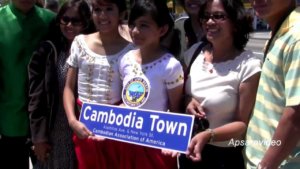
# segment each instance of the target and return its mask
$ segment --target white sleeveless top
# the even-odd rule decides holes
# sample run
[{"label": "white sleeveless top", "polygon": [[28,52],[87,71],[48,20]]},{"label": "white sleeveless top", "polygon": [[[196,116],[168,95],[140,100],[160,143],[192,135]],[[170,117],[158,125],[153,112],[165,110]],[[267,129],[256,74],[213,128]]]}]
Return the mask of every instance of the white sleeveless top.
[{"label": "white sleeveless top", "polygon": [[107,104],[115,104],[121,100],[121,95],[122,83],[120,78],[119,69],[119,62],[121,57],[127,52],[133,48],[132,44],[127,45],[124,49],[117,53],[112,55],[100,55],[96,53],[89,49],[85,41],[83,35],[78,35],[74,40],[71,47],[71,53],[67,61],[68,64],[73,67],[78,68],[78,93],[79,99],[83,102],[93,102]]}]

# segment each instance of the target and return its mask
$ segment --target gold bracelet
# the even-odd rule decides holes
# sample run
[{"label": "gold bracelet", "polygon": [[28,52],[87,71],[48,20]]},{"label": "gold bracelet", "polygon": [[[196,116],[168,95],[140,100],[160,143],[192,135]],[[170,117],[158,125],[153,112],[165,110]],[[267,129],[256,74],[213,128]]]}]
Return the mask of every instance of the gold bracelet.
[{"label": "gold bracelet", "polygon": [[210,134],[210,136],[209,143],[210,143],[214,141],[215,134],[214,130],[209,128],[210,129],[206,129],[206,132],[207,130]]}]

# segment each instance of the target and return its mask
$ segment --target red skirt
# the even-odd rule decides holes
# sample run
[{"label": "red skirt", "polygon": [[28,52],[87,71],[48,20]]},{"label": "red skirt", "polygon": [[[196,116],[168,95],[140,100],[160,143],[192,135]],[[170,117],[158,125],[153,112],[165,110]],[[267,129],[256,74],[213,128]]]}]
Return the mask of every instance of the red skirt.
[{"label": "red skirt", "polygon": [[[82,139],[78,138],[74,133],[73,138],[73,140],[75,148],[75,152],[77,160],[78,169],[119,169],[120,167],[120,145],[121,143],[116,141],[107,139],[103,141],[96,141],[89,139]],[[78,99],[77,98],[77,102],[78,110],[80,111],[82,104],[82,102]]]},{"label": "red skirt", "polygon": [[75,151],[77,159],[78,169],[119,169],[120,167],[120,142],[115,141],[106,139],[107,140],[101,141],[96,141],[89,139],[79,139],[74,133],[73,138],[73,140],[75,148]]},{"label": "red skirt", "polygon": [[122,154],[121,161],[120,166],[121,164],[121,169],[177,169],[177,159],[170,156],[166,156],[161,153],[161,150],[157,149],[140,146],[126,143],[122,143],[121,150]]}]

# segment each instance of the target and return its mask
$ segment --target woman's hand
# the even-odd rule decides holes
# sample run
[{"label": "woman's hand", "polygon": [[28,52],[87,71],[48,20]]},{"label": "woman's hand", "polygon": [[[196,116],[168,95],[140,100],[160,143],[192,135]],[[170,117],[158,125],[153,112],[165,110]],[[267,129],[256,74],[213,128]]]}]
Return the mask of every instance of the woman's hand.
[{"label": "woman's hand", "polygon": [[203,108],[197,100],[192,97],[189,97],[187,103],[188,103],[186,108],[186,112],[190,114],[194,115],[198,118],[205,118],[206,115]]},{"label": "woman's hand", "polygon": [[81,139],[85,139],[86,138],[96,141],[101,141],[105,140],[105,138],[100,136],[96,136],[87,128],[86,127],[84,124],[77,120],[75,120],[70,123],[70,126],[78,137]]},{"label": "woman's hand", "polygon": [[34,152],[38,160],[44,163],[45,162],[46,162],[49,156],[50,150],[51,150],[51,146],[47,143],[43,142],[41,143],[35,143],[33,147]]},{"label": "woman's hand", "polygon": [[103,141],[107,139],[104,137],[92,135],[93,136],[89,136],[88,138],[95,141]]},{"label": "woman's hand", "polygon": [[210,137],[210,133],[207,131],[203,131],[194,136],[191,141],[188,147],[187,153],[187,157],[191,159],[193,161],[200,161],[201,159],[201,153],[205,144],[209,141]]},{"label": "woman's hand", "polygon": [[178,152],[164,149],[161,150],[161,151],[163,155],[170,156],[173,158],[177,157],[179,154]]},{"label": "woman's hand", "polygon": [[84,124],[77,120],[74,120],[69,123],[70,125],[70,126],[75,133],[80,139],[84,139],[89,137],[94,135],[93,134],[90,130],[88,130]]}]

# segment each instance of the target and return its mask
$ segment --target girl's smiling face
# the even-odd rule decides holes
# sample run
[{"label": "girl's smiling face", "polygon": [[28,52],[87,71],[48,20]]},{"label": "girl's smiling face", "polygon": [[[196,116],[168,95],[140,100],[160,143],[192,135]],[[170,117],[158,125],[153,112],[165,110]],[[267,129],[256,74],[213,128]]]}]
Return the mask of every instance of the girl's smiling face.
[{"label": "girl's smiling face", "polygon": [[121,16],[117,5],[116,4],[103,1],[99,1],[93,0],[92,3],[92,15],[94,23],[98,31],[102,33],[105,33],[117,30],[121,19]]},{"label": "girl's smiling face", "polygon": [[168,26],[165,26],[159,27],[155,21],[153,20],[151,16],[146,14],[146,15],[138,17],[133,23],[134,24],[129,25],[129,31],[132,39],[135,44],[136,45],[141,47],[142,46],[148,46],[148,45],[160,43],[160,40],[163,35],[167,32],[168,28]]}]

